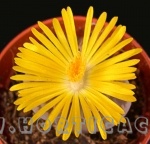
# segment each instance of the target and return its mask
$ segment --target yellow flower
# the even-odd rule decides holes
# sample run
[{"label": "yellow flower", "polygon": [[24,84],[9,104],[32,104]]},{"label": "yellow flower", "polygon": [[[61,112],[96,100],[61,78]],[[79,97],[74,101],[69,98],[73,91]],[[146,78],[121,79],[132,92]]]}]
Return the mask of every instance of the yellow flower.
[{"label": "yellow flower", "polygon": [[121,49],[132,41],[132,38],[122,40],[126,30],[126,26],[118,25],[114,31],[112,31],[117,21],[117,17],[112,18],[108,25],[104,26],[107,16],[106,12],[103,12],[98,19],[93,30],[91,29],[93,14],[93,7],[89,8],[86,19],[84,33],[82,46],[80,48],[79,46],[72,12],[70,6],[66,10],[62,8],[62,14],[65,30],[62,30],[60,23],[55,17],[53,20],[53,26],[55,34],[45,25],[41,22],[37,22],[43,32],[41,33],[34,28],[32,28],[32,32],[37,39],[37,40],[30,36],[30,42],[24,43],[23,47],[19,48],[20,51],[15,59],[16,66],[12,68],[19,73],[11,77],[12,80],[21,81],[23,82],[15,85],[10,88],[11,91],[18,91],[18,99],[14,102],[18,106],[17,110],[23,110],[25,113],[37,107],[41,106],[39,110],[34,114],[29,124],[37,120],[48,111],[49,113],[47,120],[45,122],[44,130],[49,129],[49,123],[53,124],[57,118],[56,133],[58,137],[61,133],[63,140],[67,140],[69,137],[72,131],[74,131],[76,137],[78,137],[82,128],[81,124],[82,122],[82,118],[85,119],[87,129],[91,134],[94,130],[94,125],[95,121],[103,139],[107,137],[104,124],[102,120],[104,116],[109,122],[112,117],[116,126],[121,122],[125,123],[126,121],[123,115],[125,111],[110,98],[114,98],[129,102],[136,101],[133,90],[136,87],[126,81],[136,78],[135,74],[136,68],[132,67],[140,61],[137,59],[131,59],[131,57],[141,52],[141,48],[136,48],[126,51],[120,52]]}]

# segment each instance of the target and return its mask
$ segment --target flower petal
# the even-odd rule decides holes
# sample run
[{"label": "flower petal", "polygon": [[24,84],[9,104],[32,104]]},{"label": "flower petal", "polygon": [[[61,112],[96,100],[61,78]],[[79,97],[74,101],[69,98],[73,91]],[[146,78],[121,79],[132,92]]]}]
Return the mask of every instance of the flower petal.
[{"label": "flower petal", "polygon": [[[119,123],[114,119],[113,118],[111,114],[112,112],[107,110],[100,102],[98,98],[93,94],[90,92],[86,90],[85,90],[81,92],[83,98],[85,94],[86,95],[86,99],[89,99],[98,110],[108,121],[112,122],[113,119],[113,123],[116,125]],[[82,105],[84,106],[86,109],[84,109],[83,113],[84,111],[88,114],[90,114],[88,113],[92,111],[89,109],[87,109],[88,105],[87,104],[86,108],[83,102],[81,105],[82,107]],[[86,118],[85,116],[84,116],[86,120],[86,121],[90,121],[94,119],[93,118],[92,113],[91,116]],[[92,132],[94,131],[94,121],[92,121],[93,125],[92,123],[89,128],[93,127],[92,128],[93,131]],[[86,125],[88,129],[89,122],[88,125]]]},{"label": "flower petal", "polygon": [[41,22],[38,22],[39,27],[43,30],[44,34],[49,38],[58,50],[58,51],[62,52],[61,53],[64,57],[65,58],[67,59],[65,60],[70,60],[70,57],[67,52],[65,48],[66,47],[63,47],[59,41],[48,27]]},{"label": "flower petal", "polygon": [[133,95],[122,94],[117,90],[119,89],[112,89],[110,86],[108,90],[108,87],[103,88],[105,87],[101,87],[99,88],[94,88],[100,92],[105,94],[109,96],[115,97],[115,98],[129,102],[133,102],[137,100],[136,99]]},{"label": "flower petal", "polygon": [[66,104],[64,106],[62,110],[61,115],[56,127],[56,136],[58,136],[66,131],[63,130],[66,128],[64,127],[66,122],[67,125],[67,117],[70,110],[69,107],[70,109],[70,105],[73,95],[73,94],[68,92],[67,94],[68,96],[68,100],[66,100]]},{"label": "flower petal", "polygon": [[110,105],[105,105],[105,107],[100,103],[100,99],[96,97],[93,93],[89,92],[86,93],[88,93],[87,96],[88,99],[93,102],[93,103],[102,114],[104,117],[105,118],[110,122],[112,123],[112,121],[114,125],[116,125],[120,123],[121,122],[125,123],[126,121],[124,117],[119,113],[116,111],[112,111],[112,107],[108,106]]},{"label": "flower petal", "polygon": [[89,39],[91,31],[91,27],[93,15],[93,7],[91,6],[88,10],[87,14],[87,18],[86,19],[84,31],[83,42],[81,50],[82,51],[81,55],[82,53],[82,56],[84,56],[87,49]]},{"label": "flower petal", "polygon": [[121,69],[125,67],[128,67],[136,65],[138,63],[139,63],[140,60],[138,59],[131,59],[133,60],[129,60],[117,63],[107,67],[101,67],[101,64],[97,65],[90,70],[92,72],[90,73],[95,73],[95,71],[99,70],[104,71],[102,70],[106,68],[107,70],[107,68],[112,69],[117,69],[115,68],[119,69],[120,68]]},{"label": "flower petal", "polygon": [[70,14],[72,13],[69,13],[69,15],[65,9],[62,9],[62,16],[64,23],[65,28],[68,40],[70,46],[73,54],[75,57],[77,55],[78,49],[77,40],[75,40],[75,37],[76,35],[72,25],[74,24],[74,21],[71,21],[74,19],[72,19]]},{"label": "flower petal", "polygon": [[41,99],[41,97],[37,97],[34,99],[33,97],[32,101],[30,100],[27,102],[25,103],[28,103],[25,108],[24,111],[25,112],[27,112],[33,109],[33,108],[37,108],[36,107],[45,103],[50,100],[53,101],[53,98],[56,99],[54,98],[64,93],[64,91],[58,91],[60,92],[55,92],[52,94],[48,94],[44,96],[44,94]]},{"label": "flower petal", "polygon": [[47,130],[49,127],[50,126],[49,123],[52,124],[53,124],[59,114],[64,106],[66,102],[67,98],[66,94],[63,94],[61,95],[63,98],[55,107],[49,115],[46,121],[45,120],[45,124],[43,128],[45,130]]},{"label": "flower petal", "polygon": [[72,54],[72,50],[71,50],[65,35],[60,25],[59,21],[55,18],[53,20],[53,26],[57,36],[60,42],[66,50],[68,53],[70,57],[74,56]]},{"label": "flower petal", "polygon": [[95,94],[95,98],[96,96],[99,100],[100,104],[104,106],[104,107],[108,105],[110,107],[112,107],[110,108],[117,112],[121,114],[124,114],[124,110],[109,98],[105,95],[104,95],[93,88],[89,87],[87,87],[86,90],[93,94],[94,96]]},{"label": "flower petal", "polygon": [[35,63],[40,64],[46,67],[57,70],[57,71],[61,71],[63,73],[64,70],[63,67],[61,67],[53,61],[50,59],[31,50],[24,48],[20,48],[18,49],[22,52],[21,53],[17,53],[17,56],[25,60],[27,60]]},{"label": "flower petal", "polygon": [[66,59],[51,42],[51,41],[48,40],[43,34],[39,32],[34,28],[32,28],[32,32],[41,43],[48,49],[49,49],[50,52],[64,63],[67,64],[67,60]]},{"label": "flower petal", "polygon": [[93,133],[94,131],[94,127],[95,129],[94,125],[95,126],[92,113],[91,112],[90,108],[86,101],[86,97],[87,93],[83,91],[81,91],[79,95],[79,97],[82,109],[86,123],[86,126],[89,132],[89,133]]},{"label": "flower petal", "polygon": [[90,38],[89,37],[89,42],[87,47],[86,50],[87,48],[85,55],[85,57],[89,57],[88,56],[92,49],[100,33],[101,32],[106,20],[107,14],[106,12],[103,12],[99,17],[97,21],[93,31]]},{"label": "flower petal", "polygon": [[61,95],[57,97],[53,100],[44,105],[41,109],[38,109],[40,110],[36,112],[32,118],[28,123],[30,125],[33,123],[45,113],[56,105],[61,101],[62,102],[63,101],[64,102],[65,101],[64,94]]},{"label": "flower petal", "polygon": [[97,125],[101,135],[104,140],[108,137],[107,136],[104,123],[103,124],[103,120],[100,115],[100,114],[97,109],[90,100],[87,100],[87,102],[89,106],[90,107],[93,114],[96,120]]},{"label": "flower petal", "polygon": [[95,72],[89,76],[89,78],[93,77],[97,78],[96,77],[106,76],[109,75],[107,76],[112,75],[113,77],[113,74],[115,78],[115,75],[120,75],[132,73],[136,71],[138,69],[134,67],[127,67],[117,68],[105,67],[107,68],[103,68],[101,71],[101,69]]},{"label": "flower petal", "polygon": [[111,32],[115,25],[118,19],[118,17],[113,17],[115,18],[112,18],[108,25],[107,25],[97,40],[94,45],[92,49],[87,58],[88,63],[89,61],[92,57],[95,52],[99,49],[101,45],[104,41],[110,32]]},{"label": "flower petal", "polygon": [[72,131],[73,127],[73,121],[74,115],[75,105],[72,104],[70,110],[69,116],[68,117],[68,121],[66,123],[63,134],[62,138],[64,141],[68,139]]},{"label": "flower petal", "polygon": [[99,68],[102,68],[110,66],[119,62],[121,62],[128,59],[129,58],[130,58],[135,55],[139,54],[142,50],[141,48],[136,48],[134,49],[133,49],[126,51],[122,53],[107,60],[99,64],[100,65]]},{"label": "flower petal", "polygon": [[43,75],[39,76],[30,75],[22,74],[23,75],[19,74],[11,77],[12,80],[21,81],[42,81],[57,82],[62,82],[62,79],[58,78],[44,77]]},{"label": "flower petal", "polygon": [[[34,39],[34,38],[31,37],[29,38],[30,40],[33,44],[29,43],[24,43],[24,45],[23,45],[25,48],[33,50],[38,52],[39,54],[39,50],[41,54],[45,55],[49,58],[53,60],[54,62],[63,67],[64,66],[64,62],[59,58],[53,54],[50,50],[45,47]],[[31,46],[34,44],[35,47]],[[47,53],[47,54],[44,53],[48,52]],[[36,47],[38,48],[35,48]]]},{"label": "flower petal", "polygon": [[111,49],[120,41],[124,34],[126,30],[126,27],[124,26],[118,26],[112,34],[101,46],[96,52],[93,56],[89,62],[90,64],[95,65],[101,62],[102,60],[100,56],[102,55],[102,56],[108,51]]},{"label": "flower petal", "polygon": [[[64,91],[62,90],[58,91],[52,92],[51,93],[48,91],[47,91],[43,94],[40,93],[39,95],[31,94],[28,96],[17,99],[14,103],[17,105],[19,105],[17,109],[17,110],[21,110],[21,109],[25,108],[24,111],[25,112],[26,112],[32,109],[37,106],[41,105],[42,103],[43,101],[43,103],[47,101],[52,99],[53,98],[54,98],[58,95],[62,94]],[[32,98],[29,98],[30,97]]]},{"label": "flower petal", "polygon": [[91,86],[95,88],[95,89],[99,89],[98,90],[103,92],[104,93],[106,91],[112,91],[118,93],[123,94],[126,95],[124,94],[129,95],[134,95],[134,92],[132,90],[128,89],[125,88],[120,86],[120,85],[110,82],[105,82],[91,81]]},{"label": "flower petal", "polygon": [[[123,81],[135,79],[136,77],[134,73],[126,73],[128,74],[123,74],[109,75],[102,75],[98,77],[96,77],[97,80],[100,81]],[[95,77],[94,78],[90,78],[90,80],[95,80]]]},{"label": "flower petal", "polygon": [[73,102],[75,107],[74,112],[74,120],[75,124],[74,129],[75,136],[78,137],[81,132],[82,127],[81,118],[80,109],[79,100],[79,96],[78,95],[80,94],[76,93],[75,94],[73,98]]},{"label": "flower petal", "polygon": [[14,91],[24,89],[31,88],[42,87],[43,89],[43,86],[48,86],[49,87],[56,86],[60,85],[58,83],[44,82],[23,82],[25,83],[20,83],[12,86],[10,89],[10,91]]}]

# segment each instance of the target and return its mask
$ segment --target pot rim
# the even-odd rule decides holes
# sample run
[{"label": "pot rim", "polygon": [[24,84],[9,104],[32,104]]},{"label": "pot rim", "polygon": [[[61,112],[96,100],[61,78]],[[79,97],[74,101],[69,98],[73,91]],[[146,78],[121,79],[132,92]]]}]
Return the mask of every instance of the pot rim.
[{"label": "pot rim", "polygon": [[[11,47],[15,42],[16,44],[16,40],[17,41],[25,35],[30,32],[31,32],[31,28],[34,28],[32,27],[37,28],[38,26],[37,22],[36,24],[34,24],[28,27],[18,34],[7,44],[6,45],[3,49],[0,54],[0,61],[5,54]],[[132,43],[137,47],[142,48],[143,51],[140,53],[145,57],[146,61],[149,61],[148,64],[150,68],[150,60],[148,55],[142,47],[136,40],[137,39],[133,39]],[[84,16],[74,16],[74,18],[75,20],[80,19],[82,21],[83,21],[87,18]],[[52,22],[53,18],[48,19],[42,21],[46,26],[47,24]],[[132,37],[131,35],[126,32],[124,36],[126,38]],[[56,17],[59,21],[62,20],[62,17]],[[93,22],[95,22],[98,20],[95,18],[93,18]]]}]

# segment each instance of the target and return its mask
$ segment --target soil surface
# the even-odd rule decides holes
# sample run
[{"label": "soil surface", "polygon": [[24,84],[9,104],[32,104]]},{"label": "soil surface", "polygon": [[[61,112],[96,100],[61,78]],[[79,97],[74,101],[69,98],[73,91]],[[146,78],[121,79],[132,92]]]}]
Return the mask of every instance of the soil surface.
[{"label": "soil surface", "polygon": [[[44,134],[40,128],[41,121],[37,124],[39,125],[33,124],[32,130],[32,134],[25,134],[23,130],[23,127],[27,126],[25,120],[24,122],[20,120],[21,126],[19,127],[18,121],[19,117],[30,117],[32,116],[32,112],[26,113],[21,112],[23,111],[18,111],[17,112],[16,107],[13,103],[16,99],[18,94],[10,92],[4,89],[0,89],[0,117],[4,117],[6,121],[5,120],[5,124],[6,122],[3,133],[0,134],[0,139],[2,139],[3,143],[6,144],[137,144],[138,134],[137,130],[134,125],[136,119],[140,116],[142,116],[142,111],[143,111],[142,107],[144,107],[144,100],[142,95],[142,91],[140,85],[139,79],[130,82],[136,84],[137,87],[135,91],[135,96],[137,99],[137,101],[133,103],[126,117],[130,120],[131,128],[130,129],[128,122],[124,127],[121,123],[120,127],[116,126],[117,127],[113,127],[113,134],[108,134],[108,136],[107,140],[103,140],[98,132],[95,134],[80,134],[79,138],[76,138],[73,133],[67,141],[62,141],[62,137],[56,137],[55,134],[55,130],[52,126],[50,133]],[[133,130],[131,131],[133,132],[129,133],[125,131],[121,133],[122,132],[118,132],[124,129],[129,130]],[[30,126],[25,129],[30,130]],[[0,123],[2,123],[2,119],[0,119]],[[137,125],[138,127],[138,122]]]}]

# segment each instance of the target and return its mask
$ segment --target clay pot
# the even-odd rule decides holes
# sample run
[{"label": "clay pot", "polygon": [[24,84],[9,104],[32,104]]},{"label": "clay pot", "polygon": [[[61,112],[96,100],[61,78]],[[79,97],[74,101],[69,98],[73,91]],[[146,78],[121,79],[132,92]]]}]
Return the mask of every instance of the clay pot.
[{"label": "clay pot", "polygon": [[0,139],[0,144],[3,144],[1,140]]},{"label": "clay pot", "polygon": [[0,144],[6,144],[6,142],[4,140],[0,139]]},{"label": "clay pot", "polygon": [[[35,27],[36,29],[40,31],[37,24],[28,28],[15,37],[9,44],[5,47],[0,55],[0,88],[3,88],[8,89],[9,87],[10,81],[10,77],[13,73],[12,67],[14,64],[14,58],[16,54],[18,51],[18,47],[22,46],[24,42],[30,41],[29,40],[29,36],[33,36],[33,34],[31,32],[31,27]],[[140,69],[140,79],[142,80],[142,84],[143,94],[145,102],[145,106],[143,109],[143,116],[147,117],[149,120],[150,122],[150,87],[149,89],[150,83],[150,60],[148,56],[144,50],[143,51],[143,52],[134,57],[141,59],[140,63],[136,66]],[[74,19],[75,19],[75,23],[78,35],[78,36],[82,36],[83,34],[83,30],[85,22],[85,17],[75,16]],[[149,126],[148,132],[146,135],[142,134],[139,134],[139,139],[137,139],[138,143],[145,144],[147,143],[150,138],[150,124]],[[130,49],[133,47],[141,47],[134,39],[129,45],[124,48],[125,50]],[[48,19],[48,20],[43,21],[43,23],[53,30],[52,21],[52,19]],[[125,39],[131,37],[130,35],[126,33],[124,36]],[[62,18],[60,16],[59,20],[63,27],[63,25]],[[93,19],[93,22],[96,22],[96,19]],[[0,140],[0,144],[2,143]]]},{"label": "clay pot", "polygon": [[3,144],[1,140],[0,139],[0,144]]}]

